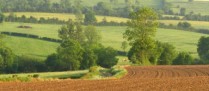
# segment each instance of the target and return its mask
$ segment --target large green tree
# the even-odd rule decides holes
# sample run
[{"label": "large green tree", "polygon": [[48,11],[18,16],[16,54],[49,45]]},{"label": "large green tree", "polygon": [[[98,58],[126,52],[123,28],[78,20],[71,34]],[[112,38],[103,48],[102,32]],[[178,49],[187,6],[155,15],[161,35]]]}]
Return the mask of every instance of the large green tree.
[{"label": "large green tree", "polygon": [[124,38],[126,38],[130,43],[130,44],[132,47],[130,51],[132,52],[130,53],[129,54],[129,59],[133,62],[138,64],[142,64],[146,65],[150,64],[149,60],[149,56],[152,50],[154,49],[155,45],[155,40],[153,39],[155,35],[158,24],[157,19],[158,19],[157,15],[152,9],[148,8],[142,8],[136,12],[132,13],[131,14],[130,16],[131,20],[127,22],[128,27],[124,34]]},{"label": "large green tree", "polygon": [[97,57],[98,56],[94,53],[94,49],[92,48],[86,47],[83,54],[83,60],[81,62],[81,67],[79,68],[84,69],[86,69],[96,65]]},{"label": "large green tree", "polygon": [[63,42],[61,44],[58,48],[57,51],[59,59],[63,64],[64,62],[64,66],[62,70],[78,70],[80,68],[80,64],[82,59],[83,51],[83,49],[78,42],[74,40],[69,39],[67,40],[66,40]]},{"label": "large green tree", "polygon": [[82,27],[81,27],[80,23],[76,23],[72,21],[68,21],[70,22],[66,25],[68,26],[62,26],[60,30],[59,31],[59,36],[62,40],[62,42],[58,48],[57,50],[58,60],[53,60],[60,62],[58,63],[65,66],[60,70],[78,70],[80,68],[80,64],[82,59],[83,54],[83,50],[82,45],[84,44],[85,38]]}]

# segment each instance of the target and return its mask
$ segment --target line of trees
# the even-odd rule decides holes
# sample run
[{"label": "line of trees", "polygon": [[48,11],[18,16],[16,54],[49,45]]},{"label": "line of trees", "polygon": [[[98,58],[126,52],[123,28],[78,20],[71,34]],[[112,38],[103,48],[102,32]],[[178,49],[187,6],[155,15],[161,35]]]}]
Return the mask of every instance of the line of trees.
[{"label": "line of trees", "polygon": [[201,21],[209,21],[209,15],[205,15],[197,14],[193,14],[192,12],[189,14],[185,15],[183,19],[188,20]]},{"label": "line of trees", "polygon": [[[110,0],[110,2],[98,2],[96,5],[92,6],[85,6],[81,3],[79,2],[82,2],[82,0],[60,0],[57,2],[53,2],[50,0],[17,0],[13,1],[9,0],[0,0],[0,5],[1,7],[3,12],[48,12],[67,13],[77,13],[77,10],[79,10],[83,13],[84,13],[89,9],[93,9],[97,15],[116,16],[125,17],[129,17],[129,12],[132,12],[142,7],[141,2],[140,4],[139,0],[124,0],[124,4],[122,6],[118,7],[120,3],[117,2],[119,1],[114,0]],[[162,6],[166,6],[167,3],[163,3],[166,0],[161,0],[159,1],[160,3],[161,1],[163,5],[158,5],[162,7],[156,7],[154,6],[152,7],[157,9],[155,10],[161,9],[159,10],[164,10],[164,7]],[[78,2],[80,3],[79,7],[78,8]],[[169,6],[168,4],[167,6]]]},{"label": "line of trees", "polygon": [[27,17],[24,15],[23,15],[20,17],[18,17],[12,13],[10,14],[9,15],[5,17],[5,21],[8,22],[20,22],[29,23],[33,23],[48,24],[64,24],[67,22],[63,20],[59,20],[58,18],[48,18],[46,19],[42,17],[38,19],[32,16],[28,17]]}]

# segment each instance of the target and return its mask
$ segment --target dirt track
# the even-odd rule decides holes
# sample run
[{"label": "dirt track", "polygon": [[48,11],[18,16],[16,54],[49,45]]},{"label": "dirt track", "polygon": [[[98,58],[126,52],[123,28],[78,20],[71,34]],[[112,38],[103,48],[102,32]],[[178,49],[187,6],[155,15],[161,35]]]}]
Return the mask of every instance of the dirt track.
[{"label": "dirt track", "polygon": [[169,91],[167,90],[178,91],[209,91],[209,67],[208,65],[206,66],[169,66],[137,67],[127,67],[127,69],[129,73],[124,77],[120,79],[98,80],[65,80],[49,81],[27,82],[28,83],[12,82],[8,82],[0,83],[0,91],[138,91],[142,90],[149,91]]}]

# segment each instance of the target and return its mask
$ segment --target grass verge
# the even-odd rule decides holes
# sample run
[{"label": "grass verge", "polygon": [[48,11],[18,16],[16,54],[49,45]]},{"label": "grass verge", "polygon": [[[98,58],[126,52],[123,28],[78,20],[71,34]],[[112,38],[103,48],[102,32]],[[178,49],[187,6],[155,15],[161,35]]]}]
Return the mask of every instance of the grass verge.
[{"label": "grass verge", "polygon": [[88,72],[88,70],[83,70],[79,71],[73,71],[57,72],[52,72],[36,73],[29,73],[13,74],[0,74],[0,82],[6,82],[15,81],[26,82],[30,81],[34,79],[46,80],[51,79],[78,79],[80,78]]},{"label": "grass verge", "polygon": [[82,78],[83,79],[93,80],[98,79],[116,79],[114,78],[118,79],[122,77],[127,74],[127,72],[124,67],[120,66],[115,66],[109,69],[104,68],[97,66],[93,66],[95,67],[91,67],[89,70],[89,73],[85,74]]}]

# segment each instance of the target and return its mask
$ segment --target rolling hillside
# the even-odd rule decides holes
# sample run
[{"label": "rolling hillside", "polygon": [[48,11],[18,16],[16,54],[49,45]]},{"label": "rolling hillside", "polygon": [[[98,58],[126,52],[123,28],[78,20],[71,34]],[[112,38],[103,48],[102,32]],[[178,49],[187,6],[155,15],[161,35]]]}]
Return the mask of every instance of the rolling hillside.
[{"label": "rolling hillside", "polygon": [[[201,36],[209,36],[207,35],[179,30],[167,29],[158,29],[156,37],[156,39],[164,42],[168,42],[172,44],[176,47],[178,51],[186,51],[191,53],[195,56],[197,57],[196,46],[198,41]],[[8,42],[6,42],[8,47],[12,48],[15,53],[18,54],[34,55],[35,56],[45,57],[49,54],[55,52],[56,48],[59,45],[56,43],[49,42],[33,39],[22,38],[16,37],[10,37],[3,39]],[[0,29],[0,31],[5,31],[18,32],[32,34],[38,35],[43,37],[58,38],[58,34],[57,31],[60,27],[60,25],[39,24],[31,24],[25,23],[24,25],[34,26],[33,27],[30,31],[30,29],[21,29],[15,28],[21,23],[4,23],[4,27]],[[110,46],[118,50],[122,50],[121,47],[121,42],[124,41],[122,33],[126,30],[126,27],[105,26],[100,26],[102,27],[95,27],[98,28],[96,29],[101,31],[102,37],[102,43],[106,46]]]}]

